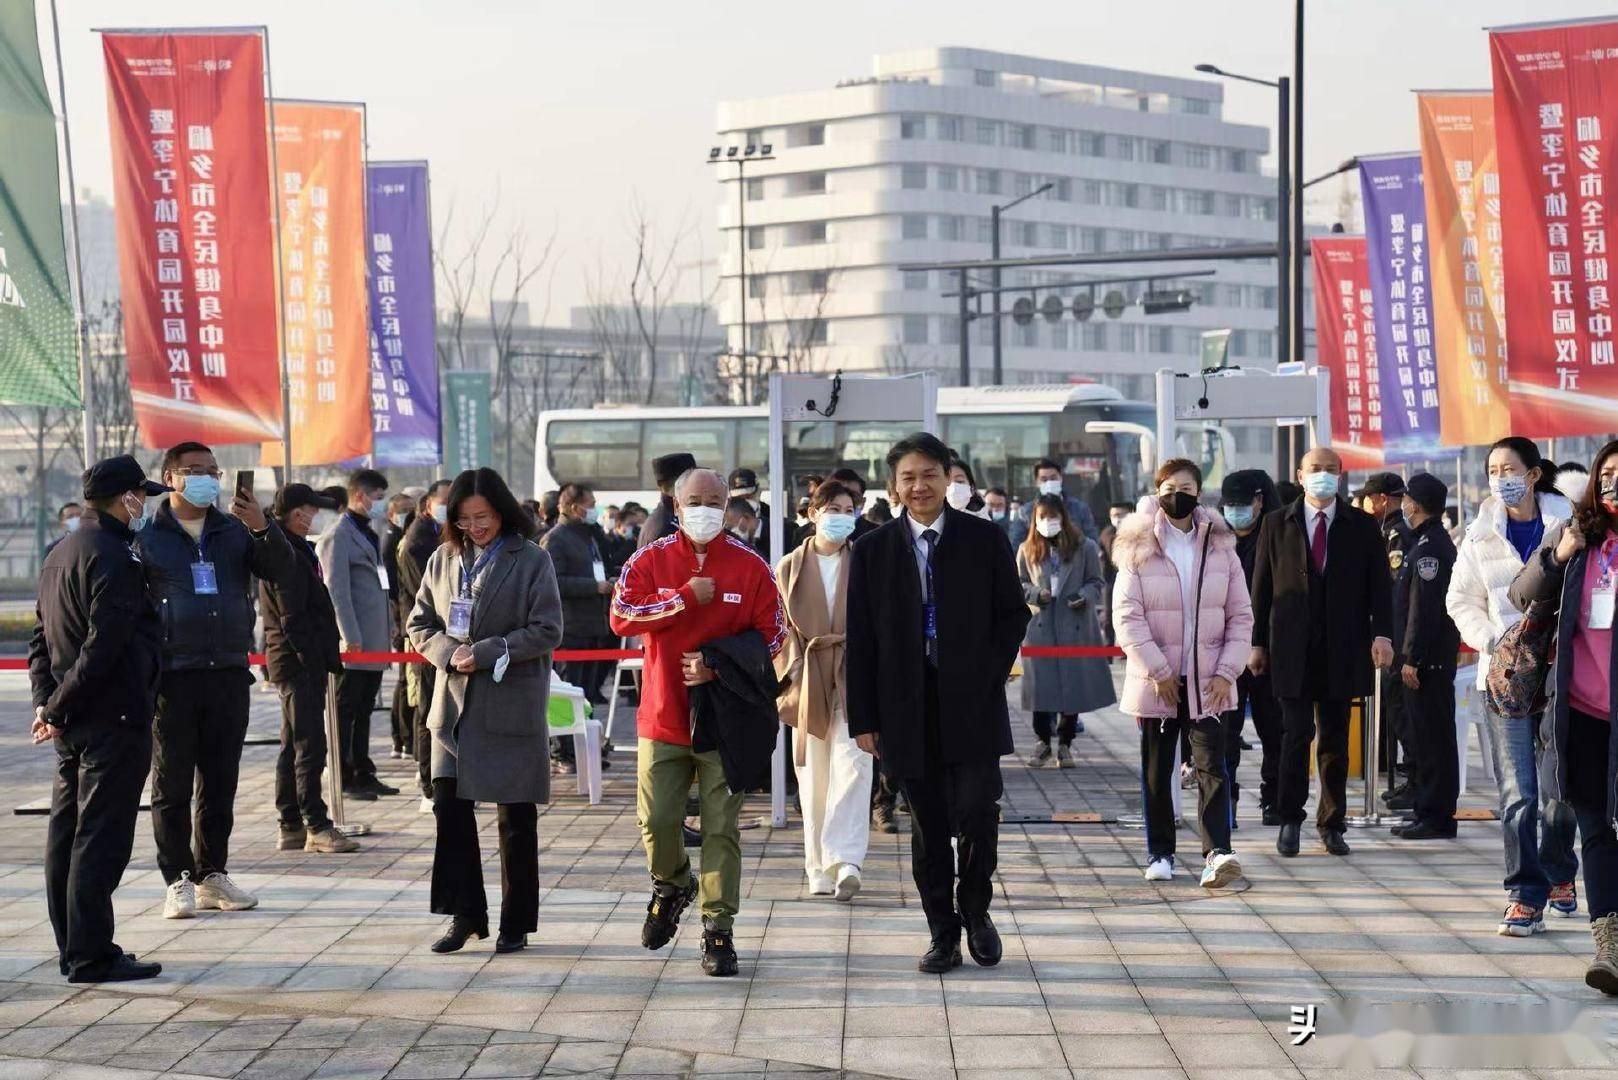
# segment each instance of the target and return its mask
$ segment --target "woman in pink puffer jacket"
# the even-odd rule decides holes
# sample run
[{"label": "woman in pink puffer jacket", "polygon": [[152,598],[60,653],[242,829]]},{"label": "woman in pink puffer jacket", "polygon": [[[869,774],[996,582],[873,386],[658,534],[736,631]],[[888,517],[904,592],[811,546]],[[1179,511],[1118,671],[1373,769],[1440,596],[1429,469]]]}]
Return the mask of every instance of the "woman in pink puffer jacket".
[{"label": "woman in pink puffer jacket", "polygon": [[1231,814],[1220,713],[1236,706],[1235,685],[1251,649],[1253,618],[1234,533],[1217,514],[1196,504],[1203,484],[1200,469],[1188,459],[1172,459],[1157,469],[1155,503],[1128,517],[1119,528],[1111,553],[1118,573],[1113,592],[1113,617],[1117,643],[1128,659],[1120,708],[1140,726],[1149,863],[1144,877],[1151,882],[1172,879],[1175,852],[1174,759],[1182,728],[1187,728],[1199,787],[1198,819],[1205,862],[1200,884],[1211,889],[1227,884],[1242,873],[1230,844]]}]

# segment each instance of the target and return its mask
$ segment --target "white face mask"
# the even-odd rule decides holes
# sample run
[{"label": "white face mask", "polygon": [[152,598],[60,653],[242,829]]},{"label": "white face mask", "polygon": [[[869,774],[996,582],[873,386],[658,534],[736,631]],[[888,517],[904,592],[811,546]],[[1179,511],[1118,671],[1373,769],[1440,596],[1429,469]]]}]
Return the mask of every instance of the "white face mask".
[{"label": "white face mask", "polygon": [[679,509],[681,529],[689,539],[696,543],[707,543],[719,535],[724,528],[724,512],[723,508],[700,506],[686,506]]},{"label": "white face mask", "polygon": [[964,509],[970,501],[972,496],[972,488],[968,483],[956,481],[949,484],[946,491],[946,500],[951,507],[958,510]]},{"label": "white face mask", "polygon": [[1050,479],[1039,483],[1038,488],[1039,494],[1054,495],[1058,495],[1062,494],[1063,488],[1061,479]]},{"label": "white face mask", "polygon": [[1056,538],[1062,531],[1062,524],[1059,518],[1044,517],[1038,520],[1036,527],[1040,535],[1048,539]]}]

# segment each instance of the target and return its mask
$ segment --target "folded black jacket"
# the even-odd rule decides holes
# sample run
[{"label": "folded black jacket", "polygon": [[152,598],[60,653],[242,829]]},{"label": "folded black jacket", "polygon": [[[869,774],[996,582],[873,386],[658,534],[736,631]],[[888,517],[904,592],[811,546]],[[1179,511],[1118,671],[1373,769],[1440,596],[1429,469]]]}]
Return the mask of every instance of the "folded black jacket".
[{"label": "folded black jacket", "polygon": [[690,694],[694,715],[693,750],[699,753],[717,749],[722,761],[728,789],[734,794],[769,786],[779,723],[777,704],[779,685],[768,646],[760,632],[749,630],[737,635],[714,640],[700,648],[705,663],[716,672],[716,679],[693,688]]}]

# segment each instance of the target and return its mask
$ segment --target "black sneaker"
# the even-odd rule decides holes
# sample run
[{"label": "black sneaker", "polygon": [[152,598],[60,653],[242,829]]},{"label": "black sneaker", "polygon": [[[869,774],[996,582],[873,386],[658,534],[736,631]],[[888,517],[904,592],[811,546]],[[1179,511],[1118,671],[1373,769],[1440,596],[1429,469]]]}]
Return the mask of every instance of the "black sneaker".
[{"label": "black sneaker", "polygon": [[730,977],[738,974],[738,960],[730,930],[704,929],[701,947],[701,963],[706,974],[716,977]]},{"label": "black sneaker", "polygon": [[660,949],[670,941],[676,932],[681,914],[696,896],[698,887],[694,873],[684,890],[661,884],[654,885],[652,897],[647,906],[647,915],[642,932],[642,946],[652,951]]}]

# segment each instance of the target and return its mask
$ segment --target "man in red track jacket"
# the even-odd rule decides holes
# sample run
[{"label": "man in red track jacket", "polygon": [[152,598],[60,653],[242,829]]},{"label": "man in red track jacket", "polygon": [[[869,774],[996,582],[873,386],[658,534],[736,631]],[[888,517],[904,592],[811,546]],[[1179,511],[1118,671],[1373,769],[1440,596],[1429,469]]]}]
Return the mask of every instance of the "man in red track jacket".
[{"label": "man in red track jacket", "polygon": [[785,624],[772,569],[751,547],[723,530],[726,479],[711,470],[691,469],[676,482],[674,496],[681,530],[638,551],[625,565],[612,598],[611,627],[617,635],[642,636],[645,658],[638,727],[637,810],[654,887],[642,936],[643,946],[657,950],[673,938],[681,912],[699,892],[682,837],[685,801],[694,777],[698,786],[702,836],[701,908],[704,924],[702,963],[709,975],[730,976],[738,971],[731,930],[740,895],[739,813],[744,794],[728,792],[718,751],[695,753],[692,747],[693,722],[687,689],[715,678],[698,651],[708,642],[756,628],[775,653],[785,638]]}]

